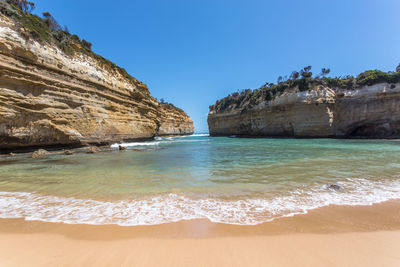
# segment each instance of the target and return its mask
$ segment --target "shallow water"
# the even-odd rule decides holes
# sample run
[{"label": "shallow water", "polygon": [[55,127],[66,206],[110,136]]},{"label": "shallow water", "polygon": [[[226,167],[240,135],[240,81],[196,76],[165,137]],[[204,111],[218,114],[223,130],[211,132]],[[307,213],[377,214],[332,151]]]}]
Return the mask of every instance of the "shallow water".
[{"label": "shallow water", "polygon": [[[18,156],[13,159],[0,157],[0,217],[73,223],[135,225],[166,223],[186,219],[207,218],[212,221],[235,224],[257,224],[277,218],[306,212],[311,209],[332,204],[365,205],[400,197],[400,143],[396,141],[317,139],[245,139],[194,135],[194,136],[158,138],[149,142],[124,144],[128,149],[118,152],[116,144],[112,152],[95,154],[53,155],[43,159],[32,159],[27,156]],[[328,184],[338,184],[343,189],[338,191],[328,189]]]}]

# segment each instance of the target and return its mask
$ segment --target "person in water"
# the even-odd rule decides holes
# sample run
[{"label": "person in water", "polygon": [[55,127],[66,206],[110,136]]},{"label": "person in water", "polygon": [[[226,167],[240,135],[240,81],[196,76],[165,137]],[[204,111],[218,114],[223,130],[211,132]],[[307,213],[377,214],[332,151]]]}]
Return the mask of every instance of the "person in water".
[{"label": "person in water", "polygon": [[119,149],[120,151],[125,150],[126,150],[126,148],[121,146],[122,145],[119,145]]}]

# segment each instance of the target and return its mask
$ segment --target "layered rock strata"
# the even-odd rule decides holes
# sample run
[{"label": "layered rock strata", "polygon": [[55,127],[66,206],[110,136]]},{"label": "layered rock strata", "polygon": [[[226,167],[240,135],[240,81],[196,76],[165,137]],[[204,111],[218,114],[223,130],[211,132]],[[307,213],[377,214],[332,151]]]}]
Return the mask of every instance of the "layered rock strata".
[{"label": "layered rock strata", "polygon": [[182,110],[173,106],[173,105],[166,103],[160,103],[160,114],[161,122],[158,133],[159,136],[168,135],[186,135],[194,133],[194,128],[192,119]]},{"label": "layered rock strata", "polygon": [[269,101],[265,101],[249,109],[231,109],[216,112],[215,106],[211,106],[208,121],[210,134],[216,136],[227,136],[231,135],[244,136],[296,137],[330,137],[379,138],[400,138],[400,84],[379,83],[374,85],[349,90],[338,88],[331,88],[324,86],[319,86],[311,90],[300,92],[288,92],[277,96]]},{"label": "layered rock strata", "polygon": [[[58,146],[77,146],[89,144],[94,144],[98,145],[124,141],[147,139],[152,138],[159,133],[164,134],[166,132],[184,134],[193,132],[193,126],[189,117],[181,109],[172,109],[164,110],[150,94],[146,85],[128,75],[115,65],[111,65],[87,54],[79,53],[68,55],[56,47],[49,44],[44,44],[28,38],[24,38],[15,28],[14,21],[0,14],[0,149],[31,147]],[[185,119],[186,126],[180,126]],[[179,118],[179,122],[174,122],[174,118]]]}]

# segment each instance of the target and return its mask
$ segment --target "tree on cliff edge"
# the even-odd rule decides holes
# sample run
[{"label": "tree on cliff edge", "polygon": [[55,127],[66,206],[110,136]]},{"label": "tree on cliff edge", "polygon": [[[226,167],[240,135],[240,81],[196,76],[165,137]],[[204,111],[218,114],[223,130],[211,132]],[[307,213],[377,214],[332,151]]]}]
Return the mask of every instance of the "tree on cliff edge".
[{"label": "tree on cliff edge", "polygon": [[30,12],[34,9],[35,5],[34,3],[29,1],[23,0],[6,0],[7,3],[14,5],[20,9],[25,12]]},{"label": "tree on cliff edge", "polygon": [[50,30],[58,31],[61,30],[61,27],[54,17],[48,12],[43,12],[42,14],[45,19],[45,22],[47,26],[48,26]]},{"label": "tree on cliff edge", "polygon": [[293,71],[290,76],[291,81],[292,80],[294,80],[298,79],[299,75],[300,75],[299,72],[295,71]]},{"label": "tree on cliff edge", "polygon": [[311,66],[306,66],[308,67],[304,67],[303,70],[300,71],[300,75],[304,78],[308,78],[312,77]]},{"label": "tree on cliff edge", "polygon": [[321,71],[320,76],[323,77],[330,73],[330,69],[328,68],[322,68]]}]

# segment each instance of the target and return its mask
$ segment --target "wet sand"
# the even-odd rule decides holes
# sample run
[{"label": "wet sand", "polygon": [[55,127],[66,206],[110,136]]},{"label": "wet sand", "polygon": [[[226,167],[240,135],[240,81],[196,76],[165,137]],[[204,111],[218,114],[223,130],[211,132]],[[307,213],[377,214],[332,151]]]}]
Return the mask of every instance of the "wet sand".
[{"label": "wet sand", "polygon": [[396,200],[370,206],[332,206],[313,210],[307,214],[281,219],[255,226],[238,226],[212,223],[207,220],[195,220],[152,226],[123,227],[112,225],[103,226],[83,225],[71,225],[30,221],[19,219],[0,219],[0,266],[400,266],[400,201]]}]

